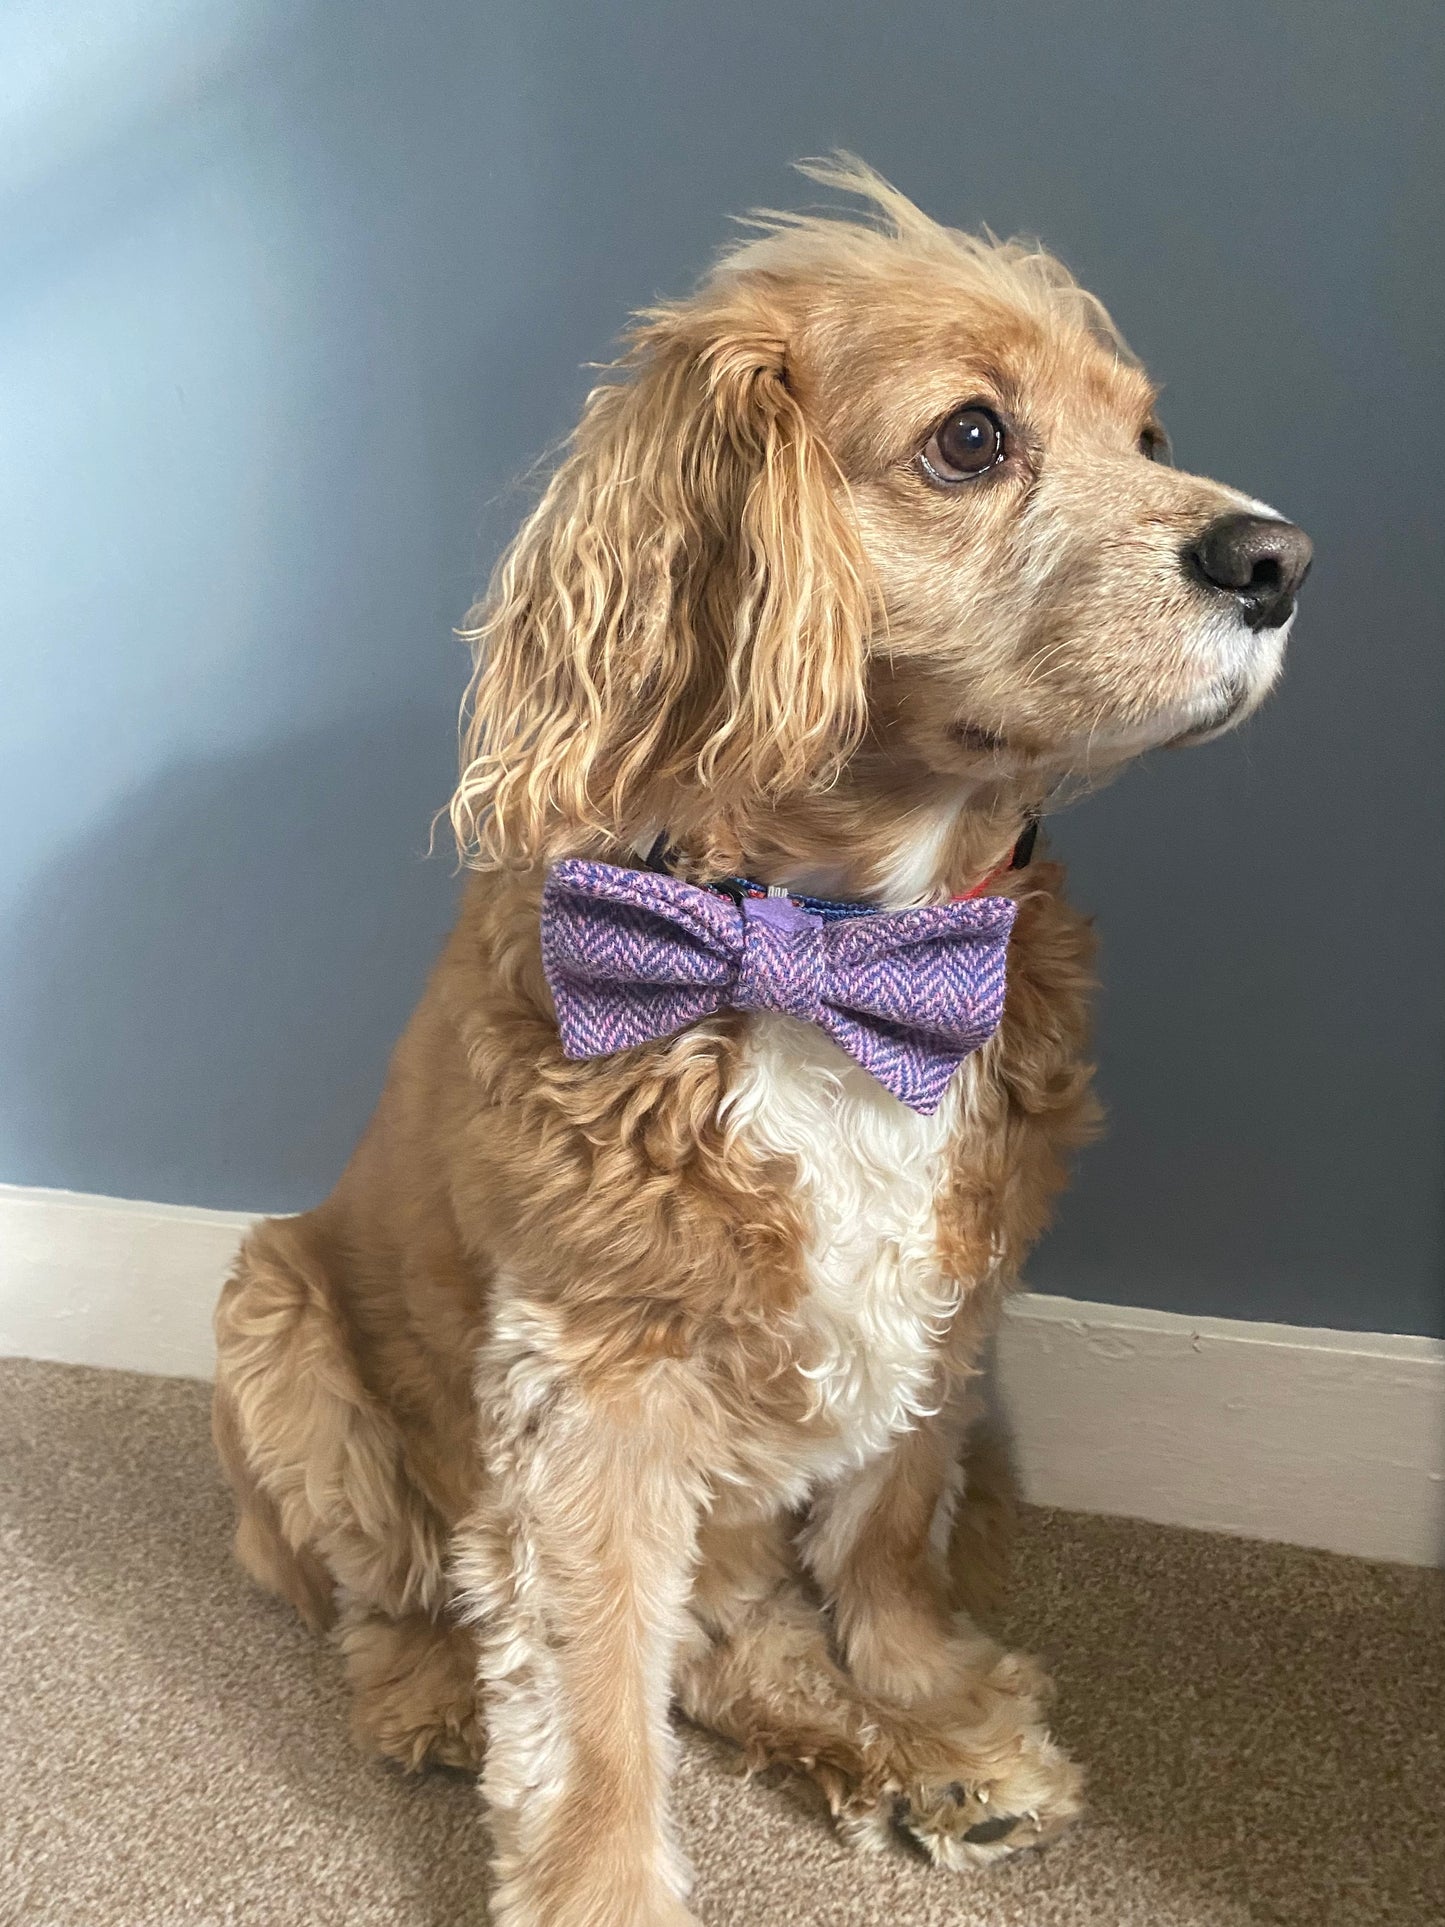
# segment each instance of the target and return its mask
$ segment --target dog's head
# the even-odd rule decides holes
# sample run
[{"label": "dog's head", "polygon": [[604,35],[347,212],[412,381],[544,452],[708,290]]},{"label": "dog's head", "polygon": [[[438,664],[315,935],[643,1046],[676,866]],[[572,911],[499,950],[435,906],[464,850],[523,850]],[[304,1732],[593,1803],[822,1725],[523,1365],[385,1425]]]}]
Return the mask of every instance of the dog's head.
[{"label": "dog's head", "polygon": [[477,623],[478,659],[453,817],[463,847],[488,860],[534,861],[603,841],[633,842],[659,826],[773,814],[866,771],[871,793],[1040,802],[1072,776],[1092,781],[1146,747],[1212,736],[1252,711],[1276,678],[1311,546],[1301,531],[1246,495],[1169,467],[1152,386],[1100,306],[1045,252],[942,229],[857,162],[809,170],[872,201],[875,220],[765,216],[760,236],[725,259],[694,297],[643,315],[617,377],[592,393],[565,460],[501,564]]}]

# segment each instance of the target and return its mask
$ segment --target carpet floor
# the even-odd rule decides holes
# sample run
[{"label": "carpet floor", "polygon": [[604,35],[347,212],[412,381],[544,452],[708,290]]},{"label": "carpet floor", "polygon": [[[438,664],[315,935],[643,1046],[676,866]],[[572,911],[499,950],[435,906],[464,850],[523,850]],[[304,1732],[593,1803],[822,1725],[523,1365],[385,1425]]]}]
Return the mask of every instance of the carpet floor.
[{"label": "carpet floor", "polygon": [[[739,1780],[722,1745],[688,1732],[677,1794],[684,1840],[697,1870],[694,1909],[715,1927],[1242,1927],[1245,1922],[1337,1927],[1445,1925],[1445,1581],[1441,1575],[1097,1517],[1026,1514],[1015,1579],[1011,1636],[1049,1658],[1059,1684],[1058,1732],[1091,1769],[1090,1818],[1051,1850],[974,1877],[937,1872],[907,1854],[851,1855],[800,1787]],[[483,1927],[486,1848],[475,1789],[458,1775],[409,1780],[352,1752],[335,1655],[230,1563],[230,1505],[210,1457],[204,1385],[4,1360],[0,1379],[0,1921],[11,1927]]]}]

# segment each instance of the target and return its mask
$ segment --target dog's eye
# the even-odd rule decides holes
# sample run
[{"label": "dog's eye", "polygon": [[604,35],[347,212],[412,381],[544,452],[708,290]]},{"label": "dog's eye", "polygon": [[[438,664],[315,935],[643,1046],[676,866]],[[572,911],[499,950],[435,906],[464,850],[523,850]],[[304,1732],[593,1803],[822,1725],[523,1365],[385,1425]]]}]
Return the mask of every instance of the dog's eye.
[{"label": "dog's eye", "polygon": [[926,473],[936,482],[952,484],[970,480],[993,468],[1002,458],[1005,451],[1004,431],[996,416],[982,405],[971,405],[954,412],[940,424],[922,451],[919,459]]},{"label": "dog's eye", "polygon": [[1142,431],[1139,442],[1139,450],[1148,460],[1167,465],[1172,462],[1172,449],[1167,432],[1156,422],[1151,422]]}]

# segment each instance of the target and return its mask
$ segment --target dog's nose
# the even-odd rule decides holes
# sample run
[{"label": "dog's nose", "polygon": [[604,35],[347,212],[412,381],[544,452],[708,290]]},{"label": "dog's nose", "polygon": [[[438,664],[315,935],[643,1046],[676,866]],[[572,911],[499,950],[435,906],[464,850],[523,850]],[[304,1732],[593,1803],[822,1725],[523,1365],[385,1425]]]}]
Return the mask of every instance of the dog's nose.
[{"label": "dog's nose", "polygon": [[1208,525],[1185,551],[1186,564],[1209,585],[1236,598],[1245,621],[1253,630],[1281,626],[1293,612],[1295,597],[1310,567],[1313,543],[1301,528],[1282,520],[1242,512],[1223,516]]}]

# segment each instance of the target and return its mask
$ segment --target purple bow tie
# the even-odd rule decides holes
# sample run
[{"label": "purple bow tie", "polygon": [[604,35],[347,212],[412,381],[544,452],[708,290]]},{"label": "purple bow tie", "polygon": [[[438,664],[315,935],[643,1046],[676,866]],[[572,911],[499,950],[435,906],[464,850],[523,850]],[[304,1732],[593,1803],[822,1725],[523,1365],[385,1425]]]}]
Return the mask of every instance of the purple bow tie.
[{"label": "purple bow tie", "polygon": [[1018,906],[1008,898],[989,897],[827,921],[786,898],[745,899],[741,907],[718,893],[663,875],[569,858],[551,869],[542,896],[541,948],[565,1053],[575,1059],[611,1054],[673,1033],[724,1008],[779,1011],[816,1024],[908,1107],[927,1115],[937,1109],[949,1080],[963,1059],[992,1035],[1003,1013],[1007,944]]}]

